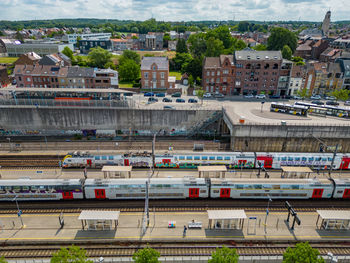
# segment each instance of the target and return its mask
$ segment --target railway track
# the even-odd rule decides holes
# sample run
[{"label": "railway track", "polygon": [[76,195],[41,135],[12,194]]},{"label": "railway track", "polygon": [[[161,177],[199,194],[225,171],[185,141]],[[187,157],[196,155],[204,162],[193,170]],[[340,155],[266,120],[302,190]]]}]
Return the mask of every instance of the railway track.
[{"label": "railway track", "polygon": [[[20,206],[23,213],[33,214],[52,213],[79,213],[84,209],[113,210],[119,209],[122,212],[142,212],[144,209],[144,200],[106,200],[102,201],[88,200],[73,200],[69,201],[20,202]],[[248,200],[210,199],[201,199],[199,200],[150,200],[149,204],[151,211],[160,212],[203,212],[209,209],[244,209],[245,211],[266,212],[266,200]],[[313,212],[317,209],[326,209],[349,210],[350,206],[348,200],[290,200],[289,203],[294,207],[296,211],[303,212]],[[18,211],[14,202],[1,202],[0,214],[16,214]],[[284,201],[274,200],[270,205],[270,211],[279,212],[287,212]]]},{"label": "railway track", "polygon": [[[285,252],[286,248],[294,244],[272,244],[267,243],[263,244],[243,243],[236,244],[218,243],[202,244],[198,243],[170,244],[166,244],[148,244],[148,246],[155,249],[163,256],[210,256],[215,251],[217,247],[224,245],[230,248],[235,248],[240,256],[276,256],[281,255]],[[51,257],[53,253],[57,252],[60,248],[60,246],[54,245],[38,245],[36,246],[4,246],[0,248],[0,254],[7,259],[22,258],[47,258]],[[110,244],[99,245],[93,244],[89,245],[83,244],[79,246],[85,249],[88,257],[131,257],[137,250],[145,247],[145,244],[108,245]],[[330,252],[337,256],[350,254],[350,247],[343,244],[334,244],[330,245],[324,244],[312,244],[313,247],[318,249],[323,256]]]}]

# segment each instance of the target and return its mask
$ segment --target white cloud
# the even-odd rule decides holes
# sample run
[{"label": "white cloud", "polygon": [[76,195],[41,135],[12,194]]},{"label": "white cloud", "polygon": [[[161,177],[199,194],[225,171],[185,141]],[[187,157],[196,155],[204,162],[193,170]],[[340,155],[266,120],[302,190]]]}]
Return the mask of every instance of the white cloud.
[{"label": "white cloud", "polygon": [[216,0],[104,0],[0,0],[1,4],[1,11],[0,20],[18,20],[41,19],[66,18],[93,18],[143,20],[153,17],[159,20],[171,21],[206,20],[226,20],[235,18],[235,20],[258,20],[262,21],[275,20],[297,20],[322,21],[327,10],[331,7],[333,21],[338,20],[345,20],[349,19],[350,1],[340,0],[334,0],[330,1],[322,0]]}]

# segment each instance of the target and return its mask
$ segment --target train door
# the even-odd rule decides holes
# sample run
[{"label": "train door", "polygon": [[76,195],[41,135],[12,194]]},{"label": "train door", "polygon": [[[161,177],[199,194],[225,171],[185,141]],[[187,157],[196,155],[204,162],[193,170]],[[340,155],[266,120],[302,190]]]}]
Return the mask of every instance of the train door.
[{"label": "train door", "polygon": [[63,199],[70,200],[68,199],[73,199],[73,192],[69,191],[65,191],[61,193],[63,194],[62,195]]},{"label": "train door", "polygon": [[228,188],[221,188],[220,191],[220,197],[223,198],[230,198],[230,190],[232,189]]},{"label": "train door", "polygon": [[272,168],[273,161],[273,157],[271,156],[259,156],[257,157],[257,161],[259,161],[261,163],[262,167],[267,168]]},{"label": "train door", "polygon": [[323,193],[324,189],[314,189],[313,191],[312,198],[322,198]]},{"label": "train door", "polygon": [[342,198],[346,199],[350,198],[350,189],[346,189],[345,188],[344,193]]},{"label": "train door", "polygon": [[189,188],[189,198],[198,198],[199,196],[199,188]]},{"label": "train door", "polygon": [[105,189],[95,189],[95,198],[98,199],[104,199],[106,198]]},{"label": "train door", "polygon": [[91,167],[92,163],[91,159],[87,159],[87,166],[90,167]]},{"label": "train door", "polygon": [[124,166],[129,166],[129,160],[128,159],[124,159]]},{"label": "train door", "polygon": [[343,158],[342,159],[341,164],[339,169],[349,169],[350,159],[350,158],[345,157]]}]

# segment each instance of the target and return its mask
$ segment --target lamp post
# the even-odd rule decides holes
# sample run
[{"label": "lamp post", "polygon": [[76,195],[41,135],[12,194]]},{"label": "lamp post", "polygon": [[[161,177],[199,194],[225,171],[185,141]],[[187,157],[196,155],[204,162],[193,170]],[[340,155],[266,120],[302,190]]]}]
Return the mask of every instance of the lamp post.
[{"label": "lamp post", "polygon": [[21,216],[22,212],[19,208],[19,207],[17,199],[17,194],[13,200],[14,202],[15,200],[18,212],[17,214],[20,219],[22,227],[23,229],[24,226],[23,221]]},{"label": "lamp post", "polygon": [[267,209],[266,210],[265,220],[264,229],[266,235],[267,231],[267,227],[266,229],[267,223],[267,219],[269,212],[269,205],[271,201],[272,203],[272,200],[268,194],[267,198],[268,197]]}]

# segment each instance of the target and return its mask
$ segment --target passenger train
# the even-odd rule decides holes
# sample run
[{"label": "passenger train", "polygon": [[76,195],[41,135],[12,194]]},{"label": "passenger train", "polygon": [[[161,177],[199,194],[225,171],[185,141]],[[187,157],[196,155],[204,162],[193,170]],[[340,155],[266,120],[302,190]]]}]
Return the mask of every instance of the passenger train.
[{"label": "passenger train", "polygon": [[[277,152],[273,153],[259,152],[202,152],[198,153],[188,152],[189,153],[155,154],[155,167],[162,168],[195,168],[201,165],[226,165],[228,169],[243,168],[256,168],[263,167],[267,169],[279,169],[283,166],[306,166],[315,169],[329,169],[331,165],[333,157],[333,153],[289,153]],[[62,168],[77,168],[81,167],[94,168],[100,168],[105,165],[112,165],[140,167],[149,167],[152,162],[152,158],[149,153],[135,154],[103,155],[92,155],[88,153],[83,153],[75,152],[64,157],[62,164]],[[350,169],[350,154],[337,153],[334,160],[332,169],[340,169],[345,170]]]},{"label": "passenger train", "polygon": [[[154,199],[221,198],[244,199],[264,199],[268,198],[279,199],[328,199],[332,198],[341,199],[346,199],[350,198],[350,179],[344,179],[262,179],[224,179],[194,178],[186,177],[184,178],[154,178],[150,179],[149,192],[149,198]],[[144,199],[146,194],[146,178],[140,179],[47,179],[43,180],[35,179],[0,180],[0,201],[11,201],[17,196],[18,200],[26,201],[41,200],[61,200],[98,199],[102,200],[111,199]]]}]

